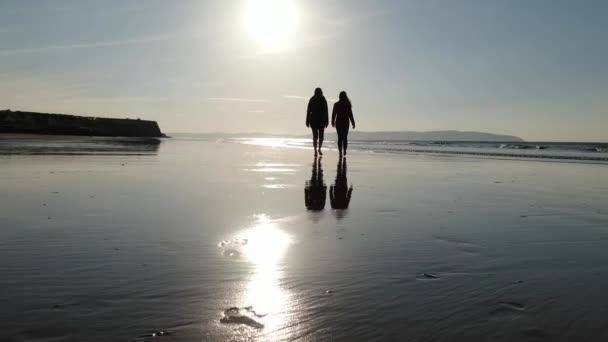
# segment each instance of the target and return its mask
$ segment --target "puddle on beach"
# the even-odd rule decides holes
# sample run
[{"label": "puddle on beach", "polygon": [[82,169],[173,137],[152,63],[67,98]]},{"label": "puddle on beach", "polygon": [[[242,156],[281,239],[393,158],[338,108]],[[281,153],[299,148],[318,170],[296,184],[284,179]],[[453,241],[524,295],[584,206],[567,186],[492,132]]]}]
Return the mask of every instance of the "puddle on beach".
[{"label": "puddle on beach", "polygon": [[260,329],[264,327],[264,324],[259,321],[259,319],[267,315],[262,314],[258,314],[252,306],[249,306],[244,308],[232,307],[227,309],[223,312],[223,316],[220,320],[220,323],[229,324],[240,324],[248,326],[252,328]]},{"label": "puddle on beach", "polygon": [[285,311],[293,306],[290,292],[281,286],[284,265],[283,258],[288,247],[292,242],[291,236],[281,229],[281,225],[286,220],[273,220],[265,215],[257,215],[252,226],[237,233],[231,238],[219,242],[218,246],[225,257],[236,258],[251,263],[254,268],[253,273],[245,275],[247,283],[242,293],[238,294],[232,299],[235,305],[222,311],[219,322],[225,324],[233,324],[245,326],[259,330],[276,331],[289,323]]}]

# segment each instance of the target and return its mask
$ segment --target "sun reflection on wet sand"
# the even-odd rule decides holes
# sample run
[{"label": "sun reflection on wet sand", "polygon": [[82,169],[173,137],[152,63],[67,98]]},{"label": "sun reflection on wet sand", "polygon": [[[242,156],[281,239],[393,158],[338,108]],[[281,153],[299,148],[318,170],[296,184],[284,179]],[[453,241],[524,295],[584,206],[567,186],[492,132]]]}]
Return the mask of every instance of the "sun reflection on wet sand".
[{"label": "sun reflection on wet sand", "polygon": [[266,215],[258,215],[253,226],[239,233],[232,241],[236,241],[238,245],[238,255],[255,265],[255,270],[247,285],[240,301],[250,316],[263,325],[259,332],[260,336],[264,341],[282,339],[286,338],[286,331],[282,328],[289,325],[287,319],[290,307],[290,293],[281,287],[280,280],[283,276],[283,265],[281,261],[291,241],[291,237],[285,232],[279,228],[279,221],[272,220]]}]

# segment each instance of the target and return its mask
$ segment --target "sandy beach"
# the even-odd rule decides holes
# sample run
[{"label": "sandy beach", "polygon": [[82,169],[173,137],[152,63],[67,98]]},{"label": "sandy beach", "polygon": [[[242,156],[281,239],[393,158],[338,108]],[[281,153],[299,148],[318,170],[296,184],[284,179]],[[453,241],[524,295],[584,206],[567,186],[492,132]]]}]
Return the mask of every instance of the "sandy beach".
[{"label": "sandy beach", "polygon": [[59,145],[52,153],[19,148],[16,141],[0,156],[0,290],[2,294],[0,341],[145,341],[161,336],[163,341],[537,341],[600,341],[608,338],[606,295],[608,283],[608,176],[606,165],[416,154],[393,155],[352,151],[341,166],[336,151],[328,149],[318,163],[310,150],[176,138],[163,140],[159,145],[117,144],[113,147]]}]

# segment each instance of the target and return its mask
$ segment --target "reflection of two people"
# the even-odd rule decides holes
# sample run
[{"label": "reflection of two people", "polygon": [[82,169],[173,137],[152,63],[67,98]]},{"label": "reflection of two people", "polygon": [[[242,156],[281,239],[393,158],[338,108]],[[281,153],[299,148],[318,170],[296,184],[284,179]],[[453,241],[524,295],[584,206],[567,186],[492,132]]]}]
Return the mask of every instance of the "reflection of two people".
[{"label": "reflection of two people", "polygon": [[[324,210],[326,201],[327,187],[323,178],[323,171],[321,162],[321,158],[315,158],[313,163],[311,179],[305,183],[305,204],[308,210],[315,211],[320,211]],[[330,201],[332,209],[342,211],[348,209],[353,191],[353,187],[348,187],[346,159],[340,158],[338,164],[336,178],[334,183],[330,188]],[[340,219],[343,215],[338,212]]]}]

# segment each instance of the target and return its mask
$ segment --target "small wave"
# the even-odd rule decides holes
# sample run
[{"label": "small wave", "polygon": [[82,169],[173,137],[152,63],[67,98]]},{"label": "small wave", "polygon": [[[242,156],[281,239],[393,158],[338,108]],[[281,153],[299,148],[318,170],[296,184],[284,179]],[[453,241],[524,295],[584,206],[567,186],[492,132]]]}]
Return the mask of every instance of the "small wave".
[{"label": "small wave", "polygon": [[499,148],[504,149],[526,149],[530,148],[530,146],[521,144],[501,144],[499,147]]}]

